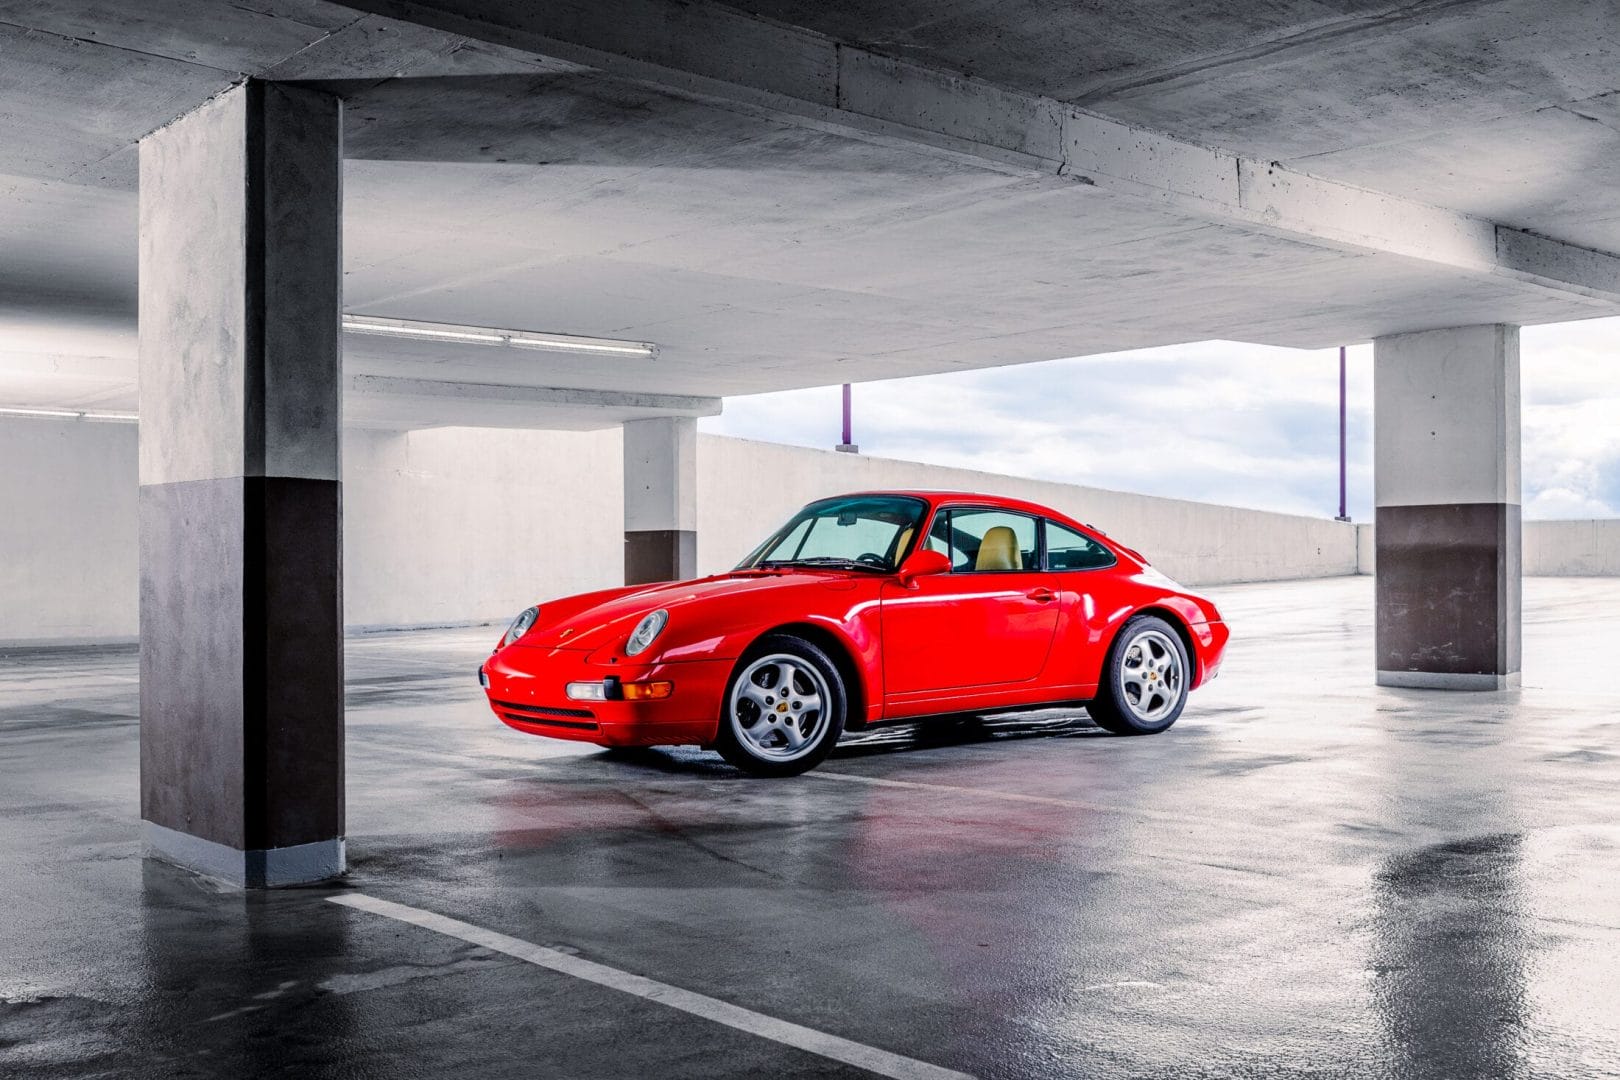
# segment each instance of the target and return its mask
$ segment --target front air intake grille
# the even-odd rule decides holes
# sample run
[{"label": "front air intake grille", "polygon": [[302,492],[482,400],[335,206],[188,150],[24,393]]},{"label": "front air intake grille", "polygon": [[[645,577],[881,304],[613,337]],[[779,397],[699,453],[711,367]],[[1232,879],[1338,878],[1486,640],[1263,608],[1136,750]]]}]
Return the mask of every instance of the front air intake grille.
[{"label": "front air intake grille", "polygon": [[507,712],[503,715],[509,720],[533,726],[551,727],[574,730],[589,731],[599,731],[599,725],[593,721],[580,721],[564,720],[534,715]]},{"label": "front air intake grille", "polygon": [[509,719],[524,723],[577,730],[594,731],[600,727],[594,720],[594,713],[587,709],[566,708],[495,701],[494,705]]},{"label": "front air intake grille", "polygon": [[493,704],[500,709],[549,716],[594,719],[594,713],[588,709],[578,708],[567,708],[495,701]]}]

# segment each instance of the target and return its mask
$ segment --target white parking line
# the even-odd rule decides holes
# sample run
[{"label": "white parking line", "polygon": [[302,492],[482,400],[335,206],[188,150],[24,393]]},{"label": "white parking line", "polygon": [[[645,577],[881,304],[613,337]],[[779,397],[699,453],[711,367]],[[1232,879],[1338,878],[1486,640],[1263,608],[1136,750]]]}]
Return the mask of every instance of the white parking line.
[{"label": "white parking line", "polygon": [[970,1076],[752,1011],[721,1000],[633,974],[428,911],[358,893],[329,897],[331,902],[408,923],[583,980],[662,1004],[748,1033],[897,1080],[975,1080]]}]

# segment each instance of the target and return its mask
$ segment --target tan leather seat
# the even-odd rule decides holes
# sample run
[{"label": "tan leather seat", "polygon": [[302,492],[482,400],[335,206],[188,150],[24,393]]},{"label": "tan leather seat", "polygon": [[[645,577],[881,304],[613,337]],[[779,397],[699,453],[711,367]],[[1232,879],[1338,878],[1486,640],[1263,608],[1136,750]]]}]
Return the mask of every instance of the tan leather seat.
[{"label": "tan leather seat", "polygon": [[911,540],[915,530],[914,527],[907,527],[900,533],[896,544],[893,550],[893,558],[897,560],[904,558],[907,547]]},{"label": "tan leather seat", "polygon": [[1022,556],[1014,530],[1007,526],[994,526],[986,532],[976,557],[975,569],[980,571],[993,570],[1022,570]]}]

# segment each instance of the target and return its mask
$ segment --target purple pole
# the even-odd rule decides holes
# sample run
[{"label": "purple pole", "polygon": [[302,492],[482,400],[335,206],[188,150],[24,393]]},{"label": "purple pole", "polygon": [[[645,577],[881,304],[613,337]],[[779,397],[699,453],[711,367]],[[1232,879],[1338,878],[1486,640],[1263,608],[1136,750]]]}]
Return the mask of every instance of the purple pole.
[{"label": "purple pole", "polygon": [[1346,347],[1340,345],[1339,352],[1339,496],[1338,519],[1342,521],[1348,521],[1346,490]]},{"label": "purple pole", "polygon": [[842,387],[842,444],[847,446],[852,444],[852,407],[851,384],[845,383]]}]

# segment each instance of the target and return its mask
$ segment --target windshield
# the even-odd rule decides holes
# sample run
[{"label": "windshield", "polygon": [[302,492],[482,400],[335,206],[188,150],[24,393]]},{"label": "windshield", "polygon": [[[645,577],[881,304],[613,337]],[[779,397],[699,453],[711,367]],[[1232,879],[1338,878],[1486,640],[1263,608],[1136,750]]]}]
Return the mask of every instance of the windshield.
[{"label": "windshield", "polygon": [[833,498],[809,504],[744,560],[736,569],[763,568],[782,566],[824,566],[892,573],[910,545],[927,505],[922,500],[910,497],[877,495]]}]

